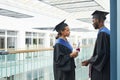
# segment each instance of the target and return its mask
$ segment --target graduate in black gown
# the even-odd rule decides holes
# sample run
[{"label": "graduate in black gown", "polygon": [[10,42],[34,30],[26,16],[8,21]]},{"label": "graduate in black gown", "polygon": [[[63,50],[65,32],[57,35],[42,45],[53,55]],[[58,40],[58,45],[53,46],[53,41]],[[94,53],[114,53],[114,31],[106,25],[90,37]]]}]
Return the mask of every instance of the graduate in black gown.
[{"label": "graduate in black gown", "polygon": [[56,38],[56,42],[54,46],[54,55],[53,60],[54,76],[54,80],[75,80],[75,67],[76,67],[75,65],[74,58],[78,56],[78,52],[76,51],[73,52],[73,48],[72,47],[68,41],[66,37],[69,37],[70,33],[70,31],[69,26],[65,23],[63,22],[66,20],[63,21],[57,25],[56,26],[54,29],[55,30],[59,33],[58,34]]},{"label": "graduate in black gown", "polygon": [[109,12],[105,12],[96,10],[92,15],[93,15],[93,25],[95,29],[99,29],[97,36],[97,37],[94,49],[93,56],[88,60],[83,61],[82,64],[83,66],[87,66],[89,63],[90,70],[90,74],[89,72],[91,79],[92,80],[110,80],[110,31],[105,27],[104,22],[106,18],[106,16],[108,13]]}]

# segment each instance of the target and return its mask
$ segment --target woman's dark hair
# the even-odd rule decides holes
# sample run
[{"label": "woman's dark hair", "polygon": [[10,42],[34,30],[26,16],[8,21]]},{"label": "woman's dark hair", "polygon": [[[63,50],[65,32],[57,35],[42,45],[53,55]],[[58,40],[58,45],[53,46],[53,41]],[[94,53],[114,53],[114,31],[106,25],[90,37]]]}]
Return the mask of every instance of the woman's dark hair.
[{"label": "woman's dark hair", "polygon": [[62,34],[62,33],[60,32],[65,30],[65,26],[63,29],[59,31],[56,37],[57,40]]},{"label": "woman's dark hair", "polygon": [[58,32],[57,36],[56,37],[57,40],[61,35],[61,32]]}]

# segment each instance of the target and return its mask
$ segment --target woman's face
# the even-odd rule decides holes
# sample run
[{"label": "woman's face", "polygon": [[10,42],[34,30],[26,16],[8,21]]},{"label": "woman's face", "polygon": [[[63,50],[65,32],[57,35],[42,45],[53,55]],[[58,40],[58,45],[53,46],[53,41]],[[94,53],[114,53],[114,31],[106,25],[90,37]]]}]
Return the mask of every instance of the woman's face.
[{"label": "woman's face", "polygon": [[68,26],[66,26],[62,32],[61,30],[62,36],[69,37],[70,33],[70,30]]}]

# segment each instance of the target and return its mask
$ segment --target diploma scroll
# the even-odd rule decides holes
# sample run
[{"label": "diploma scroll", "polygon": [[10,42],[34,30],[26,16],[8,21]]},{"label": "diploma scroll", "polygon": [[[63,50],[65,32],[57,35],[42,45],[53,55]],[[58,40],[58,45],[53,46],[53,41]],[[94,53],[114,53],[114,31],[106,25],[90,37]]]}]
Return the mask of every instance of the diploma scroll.
[{"label": "diploma scroll", "polygon": [[76,49],[77,52],[80,52],[80,43],[79,41]]}]

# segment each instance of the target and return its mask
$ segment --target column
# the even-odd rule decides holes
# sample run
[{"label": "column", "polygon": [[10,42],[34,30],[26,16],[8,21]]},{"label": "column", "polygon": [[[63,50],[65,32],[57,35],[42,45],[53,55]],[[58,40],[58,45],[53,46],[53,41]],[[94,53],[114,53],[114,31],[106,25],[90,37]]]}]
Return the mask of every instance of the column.
[{"label": "column", "polygon": [[120,0],[117,0],[117,80],[120,80],[120,61],[119,63],[120,59]]},{"label": "column", "polygon": [[110,60],[111,64],[111,77],[110,75],[111,79],[112,80],[118,80],[117,77],[117,53],[118,55],[117,50],[117,41],[118,43],[117,37],[117,33],[118,35],[117,30],[117,26],[118,28],[117,23],[117,16],[118,18],[117,13],[117,0],[110,0],[110,19],[111,23],[110,21],[111,36],[110,35],[111,41],[110,43],[111,47],[110,45],[111,49],[110,48],[111,52],[110,57],[111,62]]},{"label": "column", "polygon": [[18,33],[17,42],[17,48],[20,49],[25,49],[25,31],[24,30],[20,30]]},{"label": "column", "polygon": [[49,48],[50,46],[50,34],[49,33],[45,33],[44,42],[44,47],[45,47]]}]

